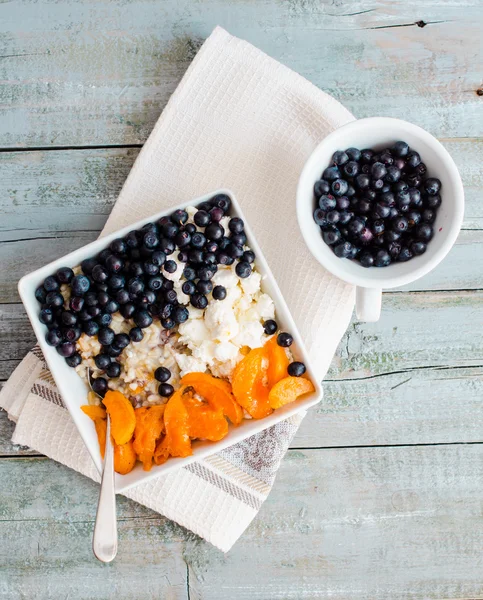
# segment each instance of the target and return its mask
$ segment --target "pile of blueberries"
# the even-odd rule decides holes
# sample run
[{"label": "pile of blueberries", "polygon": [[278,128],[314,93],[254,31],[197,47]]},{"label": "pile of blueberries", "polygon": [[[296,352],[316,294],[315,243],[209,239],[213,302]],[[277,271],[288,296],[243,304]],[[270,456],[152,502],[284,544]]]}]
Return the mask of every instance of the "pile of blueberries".
[{"label": "pile of blueberries", "polygon": [[[91,337],[97,335],[102,348],[101,353],[95,358],[96,366],[109,377],[118,377],[122,368],[115,360],[130,342],[140,342],[143,338],[143,329],[152,324],[154,318],[159,319],[164,329],[169,330],[188,319],[188,309],[178,302],[173,282],[164,276],[162,272],[175,273],[178,263],[168,257],[177,252],[177,260],[184,264],[182,292],[190,296],[191,306],[203,310],[208,304],[207,295],[211,293],[214,300],[223,300],[228,292],[220,285],[214,287],[211,280],[221,265],[231,265],[236,262],[235,271],[240,278],[247,278],[251,273],[255,255],[252,251],[243,249],[247,242],[243,220],[233,216],[228,223],[228,231],[219,223],[229,212],[232,202],[226,194],[220,194],[198,206],[192,223],[188,223],[188,212],[179,210],[113,241],[95,257],[81,261],[81,273],[76,276],[71,268],[64,267],[45,279],[43,285],[37,288],[35,295],[41,306],[39,320],[49,328],[45,338],[49,345],[54,346],[70,367],[77,367],[81,362],[81,356],[76,350],[76,342],[83,332]],[[128,334],[117,334],[109,327],[113,314],[119,311],[125,319],[132,319],[134,325]],[[92,387],[101,396],[107,391],[107,381],[102,377],[94,379]],[[64,308],[64,298],[60,291],[62,283],[70,287],[69,309]]]},{"label": "pile of blueberries", "polygon": [[439,179],[426,176],[427,169],[419,154],[403,141],[398,141],[391,147],[381,151],[351,148],[333,153],[330,166],[323,171],[322,176],[314,185],[316,204],[314,219],[321,229],[324,242],[330,246],[338,257],[357,260],[363,267],[384,267],[394,262],[404,262],[424,253],[434,234],[433,226],[438,208],[441,204],[441,183]]}]

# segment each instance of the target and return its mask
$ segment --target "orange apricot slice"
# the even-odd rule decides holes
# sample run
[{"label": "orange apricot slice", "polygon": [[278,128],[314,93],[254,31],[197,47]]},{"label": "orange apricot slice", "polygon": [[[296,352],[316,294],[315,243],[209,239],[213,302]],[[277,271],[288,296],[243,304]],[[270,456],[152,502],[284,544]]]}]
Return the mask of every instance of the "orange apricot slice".
[{"label": "orange apricot slice", "polygon": [[268,400],[271,407],[275,409],[295,401],[300,396],[310,392],[313,392],[315,388],[310,380],[303,377],[293,377],[289,376],[284,378],[272,387],[269,393]]},{"label": "orange apricot slice", "polygon": [[137,459],[135,450],[134,450],[132,441],[128,441],[127,443],[120,445],[114,443],[114,468],[117,473],[124,475],[130,472],[134,468]]},{"label": "orange apricot slice", "polygon": [[268,356],[266,348],[257,348],[251,350],[236,366],[233,373],[232,384],[233,393],[237,402],[249,413],[251,417],[258,419],[267,416],[273,411],[268,401],[268,390],[263,383],[265,372],[265,363]]},{"label": "orange apricot slice", "polygon": [[80,407],[82,411],[94,421],[97,419],[106,419],[107,417],[106,411],[103,407],[99,406],[91,405],[84,405]]},{"label": "orange apricot slice", "polygon": [[139,459],[143,463],[143,467],[145,471],[151,470],[156,443],[164,430],[164,424],[163,417],[165,409],[165,405],[156,405],[151,407],[143,407],[135,409],[136,424],[134,434],[133,448]]},{"label": "orange apricot slice", "polygon": [[221,409],[234,425],[239,424],[243,418],[243,412],[233,396],[231,386],[229,382],[212,376],[206,373],[195,372],[185,375],[181,380],[181,385],[193,387],[196,392],[201,396],[215,409]]},{"label": "orange apricot slice", "polygon": [[287,376],[287,370],[289,362],[285,349],[277,344],[277,337],[276,335],[266,342],[265,347],[268,352],[269,365],[267,370],[268,384],[269,388],[273,387],[278,381]]},{"label": "orange apricot slice", "polygon": [[159,442],[154,453],[154,461],[158,464],[165,462],[168,456],[179,457],[185,457],[192,454],[191,443],[189,435],[189,416],[182,397],[185,388],[180,388],[171,397],[166,405],[164,413],[164,422],[166,433],[165,437]]},{"label": "orange apricot slice", "polygon": [[109,414],[111,421],[111,433],[116,444],[121,445],[127,443],[132,437],[136,423],[136,419],[133,406],[129,400],[121,392],[109,390],[105,395],[103,402]]},{"label": "orange apricot slice", "polygon": [[94,422],[99,444],[101,456],[104,460],[105,452],[106,441],[107,429],[107,419],[95,419]]},{"label": "orange apricot slice", "polygon": [[228,432],[228,423],[221,408],[215,409],[208,404],[197,400],[192,397],[185,397],[184,401],[188,412],[189,419],[188,423],[189,427],[189,436],[194,439],[205,439],[211,441],[218,441],[224,438]]}]

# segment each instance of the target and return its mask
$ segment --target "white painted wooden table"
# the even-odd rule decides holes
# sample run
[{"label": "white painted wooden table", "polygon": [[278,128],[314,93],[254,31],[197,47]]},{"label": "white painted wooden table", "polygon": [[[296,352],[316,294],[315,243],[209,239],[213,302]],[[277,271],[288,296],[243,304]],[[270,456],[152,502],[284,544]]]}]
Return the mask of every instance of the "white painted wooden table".
[{"label": "white painted wooden table", "polygon": [[376,324],[351,323],[327,378],[325,401],[306,418],[284,462],[272,494],[249,530],[226,556],[184,529],[130,501],[119,499],[120,554],[112,565],[100,565],[89,550],[98,490],[93,483],[60,465],[9,443],[13,425],[0,413],[0,598],[227,599],[362,599],[483,598],[483,213],[481,197],[483,141],[482,0],[331,1],[327,0],[65,0],[61,2],[14,0],[0,3],[0,379],[4,381],[35,340],[15,290],[20,275],[96,238],[141,147],[166,102],[200,45],[218,23],[296,70],[345,104],[356,116],[385,115],[409,119],[439,136],[461,169],[467,197],[465,223],[456,247],[436,271],[409,287],[385,295],[382,319]]}]

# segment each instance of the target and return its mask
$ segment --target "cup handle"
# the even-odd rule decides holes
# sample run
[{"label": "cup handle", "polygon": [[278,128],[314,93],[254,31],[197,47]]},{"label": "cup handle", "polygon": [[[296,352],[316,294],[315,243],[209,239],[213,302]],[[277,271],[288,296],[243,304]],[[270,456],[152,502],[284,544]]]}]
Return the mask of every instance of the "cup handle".
[{"label": "cup handle", "polygon": [[356,315],[358,319],[363,322],[374,322],[379,320],[381,311],[382,293],[382,289],[378,288],[372,288],[356,287]]}]

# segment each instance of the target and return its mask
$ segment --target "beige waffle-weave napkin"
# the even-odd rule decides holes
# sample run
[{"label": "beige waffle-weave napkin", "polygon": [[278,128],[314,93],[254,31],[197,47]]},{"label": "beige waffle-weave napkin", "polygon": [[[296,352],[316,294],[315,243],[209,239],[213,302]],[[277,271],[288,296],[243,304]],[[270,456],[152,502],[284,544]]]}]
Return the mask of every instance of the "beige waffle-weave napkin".
[{"label": "beige waffle-weave napkin", "polygon": [[[339,103],[301,77],[249,44],[217,28],[203,45],[169,102],[135,163],[103,232],[108,233],[151,214],[221,187],[232,189],[242,206],[285,297],[322,379],[349,321],[353,306],[353,288],[323,270],[305,247],[296,221],[295,204],[296,185],[305,160],[319,141],[329,132],[354,118]],[[129,490],[126,495],[188,528],[224,551],[228,551],[254,517],[269,493],[281,460],[303,416],[297,415],[268,430],[211,457]],[[41,352],[36,347],[24,360],[13,374],[0,395],[0,404],[17,423],[12,441],[30,447],[96,480],[98,474],[44,364]]]}]

